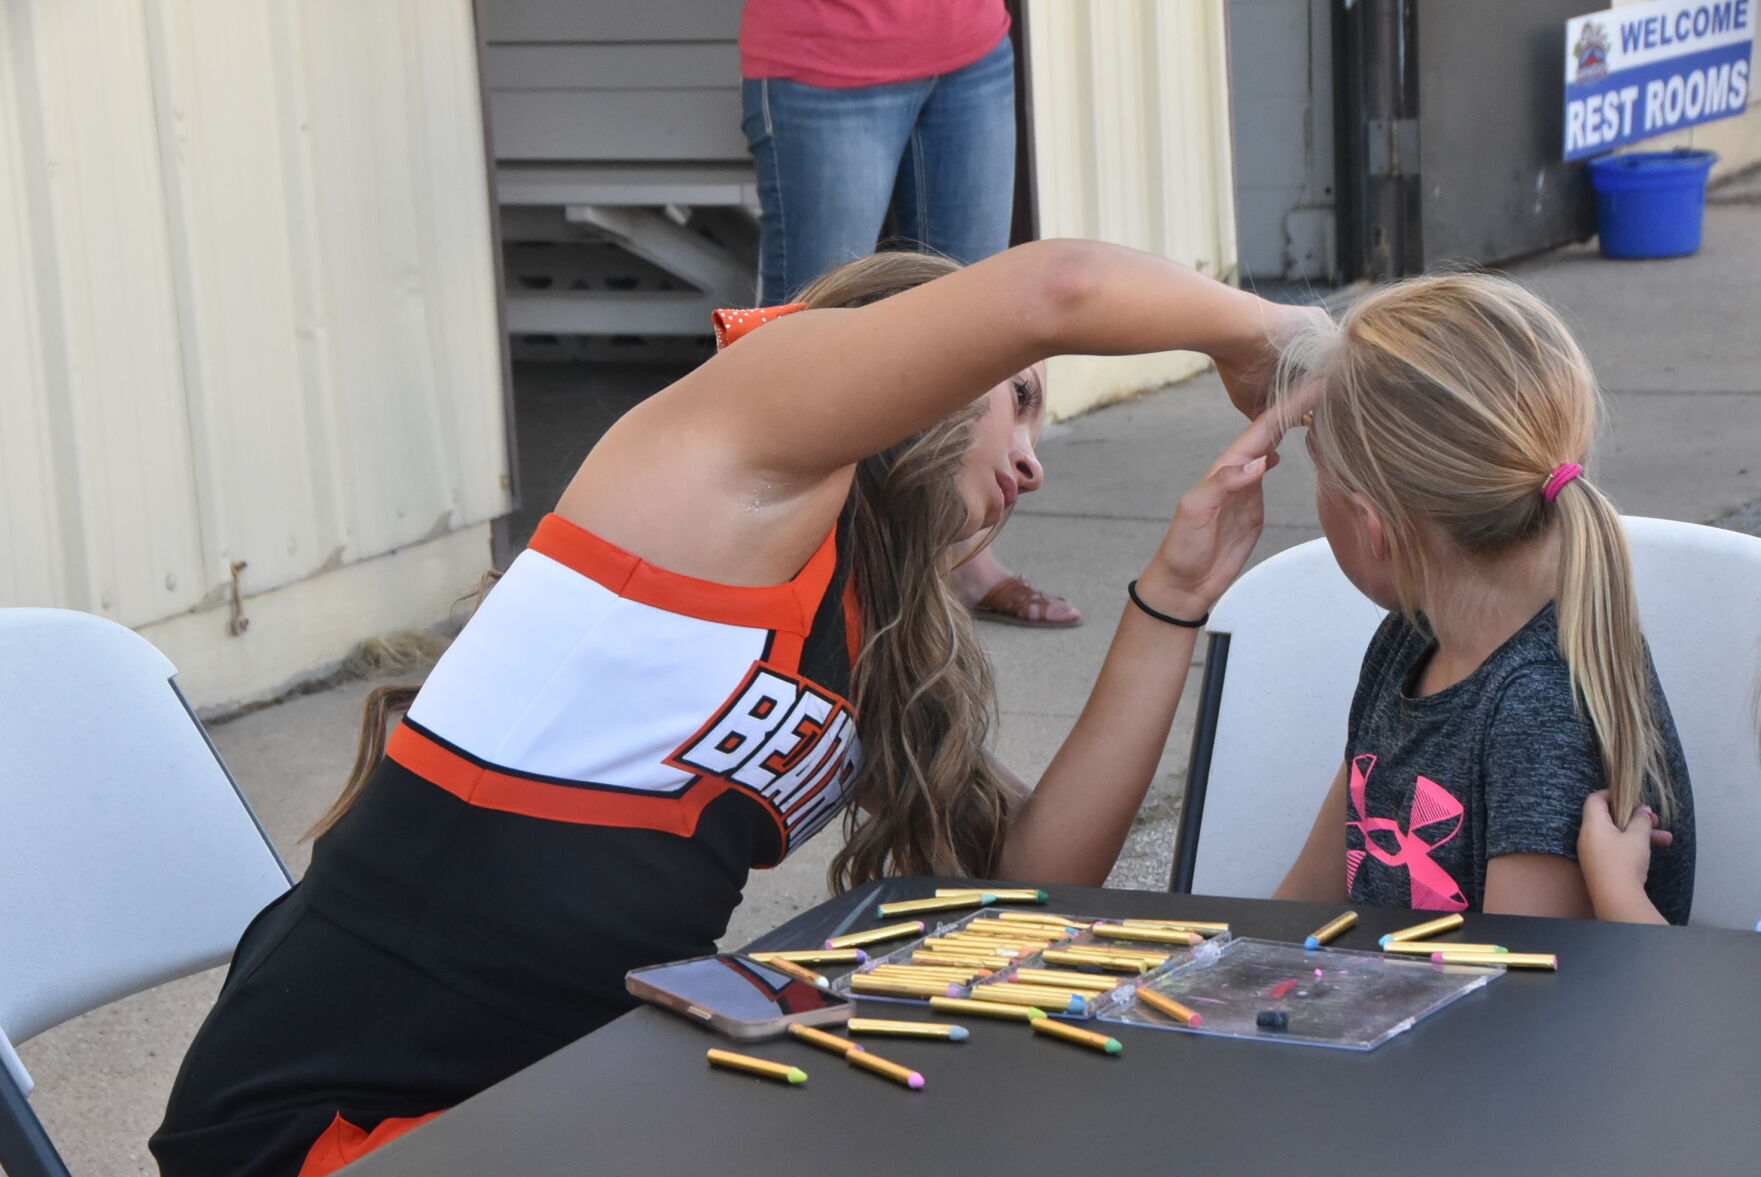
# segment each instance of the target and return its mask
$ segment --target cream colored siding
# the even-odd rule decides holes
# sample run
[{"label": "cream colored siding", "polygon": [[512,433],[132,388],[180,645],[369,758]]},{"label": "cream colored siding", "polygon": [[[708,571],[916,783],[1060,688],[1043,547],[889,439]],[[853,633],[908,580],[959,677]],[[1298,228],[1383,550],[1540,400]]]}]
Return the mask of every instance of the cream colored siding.
[{"label": "cream colored siding", "polygon": [[[1095,237],[1162,254],[1229,280],[1235,277],[1236,253],[1228,127],[1228,88],[1223,0],[1028,0],[1028,23],[1040,236]],[[1051,408],[1059,418],[1193,374],[1207,362],[1186,352],[1124,359],[1066,358],[1053,362]]]},{"label": "cream colored siding", "polygon": [[[509,510],[501,357],[472,10],[467,0],[9,0],[0,21],[0,506],[0,604],[51,604],[94,611],[139,628],[229,601],[234,562],[247,598],[481,523]],[[251,642],[229,637],[220,610],[215,625],[185,626],[249,661]],[[315,643],[310,665],[336,658],[347,619]],[[438,620],[434,606],[412,600],[408,623]]]}]

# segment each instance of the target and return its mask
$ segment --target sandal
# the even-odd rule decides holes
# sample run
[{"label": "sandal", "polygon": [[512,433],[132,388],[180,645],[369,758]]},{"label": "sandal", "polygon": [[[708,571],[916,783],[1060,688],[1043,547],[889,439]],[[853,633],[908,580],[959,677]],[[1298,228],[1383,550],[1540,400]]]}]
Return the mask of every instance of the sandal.
[{"label": "sandal", "polygon": [[1010,576],[997,583],[971,608],[976,618],[998,623],[1038,628],[1070,628],[1081,624],[1081,615],[1065,620],[1050,620],[1047,616],[1054,602],[1069,605],[1063,598],[1035,589],[1019,576]]}]

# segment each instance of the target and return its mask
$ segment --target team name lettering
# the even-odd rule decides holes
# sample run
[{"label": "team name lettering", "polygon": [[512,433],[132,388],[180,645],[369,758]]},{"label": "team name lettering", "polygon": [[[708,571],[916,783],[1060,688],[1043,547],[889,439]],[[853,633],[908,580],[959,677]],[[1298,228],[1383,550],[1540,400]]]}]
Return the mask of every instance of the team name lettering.
[{"label": "team name lettering", "polygon": [[761,798],[780,814],[792,846],[817,830],[838,811],[848,781],[858,765],[854,718],[846,701],[818,689],[814,684],[762,664],[754,664],[751,672],[707,724],[668,759],[676,767],[729,780]]}]

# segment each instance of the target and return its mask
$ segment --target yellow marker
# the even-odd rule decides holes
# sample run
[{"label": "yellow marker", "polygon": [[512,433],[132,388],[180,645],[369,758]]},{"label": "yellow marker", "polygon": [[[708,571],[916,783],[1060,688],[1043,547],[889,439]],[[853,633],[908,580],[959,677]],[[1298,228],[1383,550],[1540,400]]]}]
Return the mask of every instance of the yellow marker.
[{"label": "yellow marker", "polygon": [[1437,941],[1401,941],[1388,943],[1383,949],[1385,953],[1404,955],[1427,956],[1440,952],[1451,955],[1464,952],[1480,954],[1491,953],[1506,953],[1507,949],[1501,946],[1490,944],[1449,943]]},{"label": "yellow marker", "polygon": [[856,1047],[844,1056],[847,1062],[894,1080],[913,1090],[920,1090],[924,1085],[924,1078],[920,1073],[904,1066],[878,1057],[865,1051],[860,1047]]},{"label": "yellow marker", "polygon": [[1385,935],[1379,942],[1383,947],[1390,943],[1425,939],[1462,926],[1464,918],[1459,912],[1447,915]]},{"label": "yellow marker", "polygon": [[848,1031],[853,1034],[870,1034],[886,1036],[935,1039],[962,1041],[969,1037],[969,1031],[964,1027],[952,1024],[880,1019],[850,1018],[847,1024]]},{"label": "yellow marker", "polygon": [[984,955],[1005,956],[1021,955],[1019,951],[994,942],[975,943],[971,939],[963,940],[946,937],[927,937],[921,942],[925,950],[932,951],[954,951],[969,954],[976,952]]},{"label": "yellow marker", "polygon": [[969,984],[979,977],[995,975],[969,969],[939,969],[928,966],[901,965],[890,967],[881,967],[870,970],[866,975],[874,977],[910,981],[936,981],[964,985]]},{"label": "yellow marker", "polygon": [[840,949],[794,950],[775,952],[757,952],[748,954],[751,959],[762,962],[785,960],[805,965],[816,964],[865,963],[868,958],[867,954],[855,948]]},{"label": "yellow marker", "polygon": [[908,963],[900,961],[884,961],[873,965],[863,972],[870,974],[885,972],[893,972],[917,975],[944,974],[955,974],[970,975],[977,971],[969,967],[944,961],[937,953],[924,954],[929,963]]},{"label": "yellow marker", "polygon": [[817,1047],[842,1056],[853,1050],[863,1050],[860,1045],[825,1031],[796,1023],[788,1025],[788,1032],[793,1036]]},{"label": "yellow marker", "polygon": [[[1081,960],[1134,962],[1152,967],[1165,963],[1171,956],[1168,952],[1148,953],[1122,949],[1114,950],[1097,947],[1073,946],[1068,949],[1051,949],[1046,951],[1057,953],[1060,957],[1069,956]],[[1052,957],[1042,954],[1042,959],[1052,961]]]},{"label": "yellow marker", "polygon": [[996,1018],[1025,1021],[1034,1021],[1047,1016],[1044,1011],[1036,1008],[972,999],[939,996],[930,998],[930,1006],[937,1010],[950,1013],[963,1013]]},{"label": "yellow marker", "polygon": [[956,937],[974,937],[988,939],[1012,939],[1042,941],[1050,941],[1064,938],[1066,934],[1063,929],[1044,925],[988,921],[975,921],[947,934]]},{"label": "yellow marker", "polygon": [[939,898],[958,896],[973,896],[985,894],[992,894],[998,902],[1024,902],[1042,904],[1046,902],[1048,897],[1046,891],[1029,888],[994,888],[987,891],[979,889],[948,889],[944,888],[935,890],[935,896]]},{"label": "yellow marker", "polygon": [[944,981],[931,981],[916,982],[873,976],[869,974],[857,974],[848,979],[852,992],[858,995],[878,995],[922,998],[947,995],[948,983]]},{"label": "yellow marker", "polygon": [[1074,951],[1048,950],[1041,957],[1048,964],[1088,966],[1101,968],[1116,972],[1138,973],[1154,966],[1143,958],[1099,955],[1091,953],[1078,953]]},{"label": "yellow marker", "polygon": [[707,1059],[710,1065],[745,1071],[754,1074],[792,1084],[801,1084],[807,1082],[807,1074],[797,1067],[723,1050],[713,1048],[708,1050]]},{"label": "yellow marker", "polygon": [[1015,934],[1011,935],[995,935],[983,932],[958,932],[944,936],[930,938],[938,943],[984,949],[1011,948],[1036,950],[1057,942],[1058,937]]},{"label": "yellow marker", "polygon": [[1169,920],[1125,919],[1114,922],[1127,927],[1145,927],[1192,931],[1208,935],[1215,935],[1230,931],[1231,925],[1227,923],[1195,921]]},{"label": "yellow marker", "polygon": [[1312,949],[1322,946],[1357,923],[1357,915],[1355,911],[1346,911],[1318,929],[1305,939],[1305,947]]},{"label": "yellow marker", "polygon": [[885,918],[897,915],[985,906],[996,901],[994,894],[987,892],[953,897],[919,899],[879,904],[876,909],[877,918]]},{"label": "yellow marker", "polygon": [[1204,938],[1200,933],[1189,931],[1176,931],[1145,927],[1101,924],[1097,923],[1090,928],[1091,933],[1096,936],[1111,939],[1124,939],[1144,942],[1176,944],[1191,946],[1203,942]]},{"label": "yellow marker", "polygon": [[933,950],[915,951],[910,959],[913,964],[931,966],[946,964],[950,966],[971,968],[981,972],[987,972],[1007,967],[1013,962],[1013,958],[1008,958],[984,955],[969,955],[951,952],[942,952]]},{"label": "yellow marker", "polygon": [[1122,1045],[1117,1039],[1065,1024],[1049,1017],[1031,1022],[1031,1028],[1037,1033],[1055,1037],[1112,1055],[1119,1055],[1122,1051]]},{"label": "yellow marker", "polygon": [[778,959],[764,962],[768,967],[820,988],[829,988],[829,981],[822,975],[791,961]]},{"label": "yellow marker", "polygon": [[1437,952],[1432,955],[1432,960],[1437,963],[1469,965],[1503,966],[1509,968],[1531,968],[1549,970],[1556,970],[1558,966],[1557,956],[1553,954],[1531,953],[1465,953],[1461,954]]},{"label": "yellow marker", "polygon": [[1046,912],[1034,912],[1010,910],[1000,910],[990,914],[987,918],[1012,923],[1044,923],[1067,927],[1086,928],[1089,922],[1072,917]]},{"label": "yellow marker", "polygon": [[995,918],[1001,919],[1016,918],[1034,918],[1055,920],[1071,926],[1086,927],[1093,920],[1084,920],[1061,913],[1045,912],[1016,912],[1003,910],[991,914]]},{"label": "yellow marker", "polygon": [[983,991],[980,996],[987,999],[995,999],[988,996],[995,993],[1028,994],[1063,1004],[1073,999],[1085,1002],[1092,996],[1084,991],[1069,986],[1043,983],[1025,980],[1005,979],[999,982],[992,982],[980,987]]},{"label": "yellow marker", "polygon": [[1143,948],[1108,941],[1104,942],[1077,943],[1066,946],[1062,946],[1062,950],[1106,956],[1147,959],[1159,962],[1168,960],[1171,954],[1166,948]]},{"label": "yellow marker", "polygon": [[825,947],[831,949],[856,947],[882,941],[904,937],[921,935],[925,928],[924,922],[914,920],[884,926],[862,932],[848,934],[831,938],[825,941]]},{"label": "yellow marker", "polygon": [[1141,987],[1136,990],[1136,996],[1139,1001],[1183,1024],[1197,1026],[1202,1024],[1202,1015],[1172,998],[1151,989]]},{"label": "yellow marker", "polygon": [[1030,1006],[1053,1012],[1086,1013],[1087,1000],[1082,995],[1072,992],[1058,993],[1021,985],[1005,984],[989,984],[975,989],[976,999],[986,1002]]},{"label": "yellow marker", "polygon": [[1020,968],[1010,975],[1016,981],[1054,986],[1064,986],[1082,991],[1104,992],[1112,990],[1123,983],[1119,978],[1073,972],[1068,970]]}]

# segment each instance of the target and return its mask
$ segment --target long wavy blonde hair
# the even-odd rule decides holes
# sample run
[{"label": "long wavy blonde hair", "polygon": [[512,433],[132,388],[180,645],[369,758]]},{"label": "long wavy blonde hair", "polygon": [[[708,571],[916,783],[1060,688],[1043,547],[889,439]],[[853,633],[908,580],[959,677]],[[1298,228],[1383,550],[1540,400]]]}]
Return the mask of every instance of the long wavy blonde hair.
[{"label": "long wavy blonde hair", "polygon": [[[862,764],[851,784],[844,843],[830,864],[829,883],[836,892],[886,874],[934,873],[994,877],[1013,799],[1012,787],[985,752],[995,705],[989,662],[978,641],[970,612],[949,587],[967,514],[955,479],[973,442],[972,427],[986,409],[983,389],[969,405],[918,434],[858,464],[850,501],[854,583],[863,621],[862,643],[853,671],[853,693],[864,750]],[[902,292],[957,270],[958,263],[934,253],[900,251],[875,254],[830,271],[799,296],[811,307],[858,307]]]},{"label": "long wavy blonde hair", "polygon": [[[919,433],[858,464],[848,506],[852,571],[864,629],[851,687],[864,749],[861,766],[850,784],[844,843],[829,868],[829,884],[838,891],[889,873],[931,873],[994,877],[1014,795],[1013,786],[985,753],[995,705],[989,662],[976,637],[970,613],[948,585],[967,515],[955,480],[973,440],[972,427],[986,409],[985,390],[976,390],[973,402]],[[959,263],[933,253],[898,251],[874,254],[828,272],[803,291],[799,299],[814,308],[857,308],[954,272]],[[373,690],[364,705],[357,756],[343,793],[306,836],[319,837],[347,812],[384,754],[389,720],[409,708],[418,688],[392,685]],[[479,589],[479,599],[494,581],[492,573]]]},{"label": "long wavy blonde hair", "polygon": [[1384,523],[1402,609],[1410,615],[1447,584],[1450,560],[1490,560],[1552,532],[1558,536],[1556,600],[1561,655],[1569,670],[1578,708],[1593,727],[1616,820],[1624,825],[1638,805],[1649,800],[1667,823],[1674,804],[1638,616],[1628,547],[1614,507],[1586,475],[1573,478],[1550,502],[1541,492],[1557,466],[1583,460],[1593,440],[1600,398],[1591,367],[1569,330],[1543,301],[1508,279],[1481,273],[1450,273],[1415,278],[1378,289],[1357,302],[1338,324],[1315,327],[1286,347],[1273,399],[1286,404],[1302,383],[1318,378],[1324,385],[1309,426],[1324,488],[1366,497]]}]

